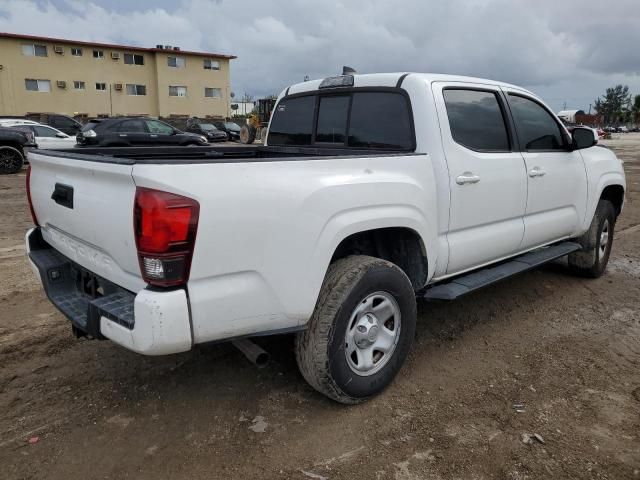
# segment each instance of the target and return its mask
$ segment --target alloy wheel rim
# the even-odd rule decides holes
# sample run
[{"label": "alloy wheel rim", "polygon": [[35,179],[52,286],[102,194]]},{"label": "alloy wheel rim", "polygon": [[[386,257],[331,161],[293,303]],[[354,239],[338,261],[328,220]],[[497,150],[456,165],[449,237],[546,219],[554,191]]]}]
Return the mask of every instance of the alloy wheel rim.
[{"label": "alloy wheel rim", "polygon": [[359,376],[368,376],[379,372],[389,361],[392,357],[400,337],[401,321],[400,309],[396,300],[389,293],[380,291],[367,296],[355,307],[350,318],[345,335],[345,356],[350,369]]},{"label": "alloy wheel rim", "polygon": [[609,242],[609,224],[608,220],[605,220],[602,230],[601,230],[599,246],[601,260],[604,256]]},{"label": "alloy wheel rim", "polygon": [[14,152],[5,150],[4,151],[0,151],[0,166],[4,169],[8,169],[13,167],[16,160],[16,155]]}]

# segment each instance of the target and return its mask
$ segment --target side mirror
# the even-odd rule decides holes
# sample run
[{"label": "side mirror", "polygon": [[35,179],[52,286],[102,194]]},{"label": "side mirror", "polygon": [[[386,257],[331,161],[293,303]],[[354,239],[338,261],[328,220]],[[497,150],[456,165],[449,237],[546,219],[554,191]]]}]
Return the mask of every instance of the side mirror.
[{"label": "side mirror", "polygon": [[55,136],[58,138],[68,138],[69,136],[63,133],[57,133]]},{"label": "side mirror", "polygon": [[576,150],[588,148],[597,144],[597,140],[595,138],[594,131],[589,128],[581,127],[574,127],[572,134],[572,149]]}]

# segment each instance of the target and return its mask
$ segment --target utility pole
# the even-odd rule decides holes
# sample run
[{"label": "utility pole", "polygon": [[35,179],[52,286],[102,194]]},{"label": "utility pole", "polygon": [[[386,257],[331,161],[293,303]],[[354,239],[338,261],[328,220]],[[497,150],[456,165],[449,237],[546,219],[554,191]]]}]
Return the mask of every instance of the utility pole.
[{"label": "utility pole", "polygon": [[566,110],[567,102],[566,104],[566,100],[563,104],[563,110]]},{"label": "utility pole", "polygon": [[109,95],[110,111],[110,115],[112,118],[113,114],[113,109],[112,90],[112,85],[110,81],[109,86]]}]

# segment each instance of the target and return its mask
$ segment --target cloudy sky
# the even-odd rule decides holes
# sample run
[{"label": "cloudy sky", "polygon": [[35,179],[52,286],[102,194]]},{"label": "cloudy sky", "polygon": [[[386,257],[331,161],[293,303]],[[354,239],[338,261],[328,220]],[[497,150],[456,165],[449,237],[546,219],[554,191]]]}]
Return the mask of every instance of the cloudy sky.
[{"label": "cloudy sky", "polygon": [[524,86],[539,94],[557,111],[563,107],[588,109],[590,103],[608,87],[618,83],[628,84],[634,94],[640,94],[640,0],[466,0],[100,0],[0,0],[0,31],[152,47],[159,43],[175,45],[187,49],[231,54],[239,56],[232,63],[232,88],[239,97],[245,92],[257,96],[278,92],[289,84],[301,81],[305,75],[316,78],[338,73],[343,65],[353,66],[360,72],[406,71],[455,73],[498,79]]}]

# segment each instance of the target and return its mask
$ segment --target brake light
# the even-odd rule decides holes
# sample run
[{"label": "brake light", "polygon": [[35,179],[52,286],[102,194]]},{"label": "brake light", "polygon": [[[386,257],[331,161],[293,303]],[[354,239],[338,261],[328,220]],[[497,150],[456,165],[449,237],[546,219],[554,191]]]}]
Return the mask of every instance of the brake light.
[{"label": "brake light", "polygon": [[30,184],[31,176],[31,166],[30,163],[27,167],[26,178],[26,190],[28,202],[29,207],[32,218],[34,225],[39,226],[39,224],[34,210],[33,205],[31,194],[31,188]]},{"label": "brake light", "polygon": [[188,281],[199,216],[199,203],[192,199],[167,192],[147,188],[137,187],[134,208],[134,228],[141,272],[144,280],[151,285],[160,286],[174,286],[183,284]]}]

